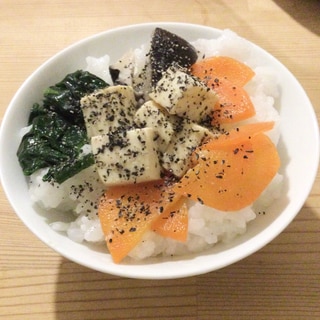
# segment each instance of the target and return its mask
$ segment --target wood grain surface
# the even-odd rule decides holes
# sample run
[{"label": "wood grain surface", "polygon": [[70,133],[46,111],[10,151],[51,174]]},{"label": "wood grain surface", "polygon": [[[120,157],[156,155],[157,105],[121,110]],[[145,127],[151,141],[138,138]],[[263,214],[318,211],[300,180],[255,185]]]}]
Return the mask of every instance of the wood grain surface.
[{"label": "wood grain surface", "polygon": [[[208,274],[179,280],[147,281],[120,278],[93,271],[64,259],[38,240],[19,220],[0,189],[0,319],[44,319],[48,320],[77,319],[243,319],[320,319],[320,178],[319,173],[313,188],[301,211],[284,232],[268,245],[253,255],[233,265]],[[305,89],[313,105],[319,122],[320,110],[320,2],[316,0],[216,0],[165,0],[115,1],[59,0],[0,0],[0,117],[2,118],[11,99],[22,83],[37,67],[63,48],[85,37],[116,27],[135,23],[165,21],[175,21],[202,24],[222,29],[229,28],[267,50],[290,69]]]}]

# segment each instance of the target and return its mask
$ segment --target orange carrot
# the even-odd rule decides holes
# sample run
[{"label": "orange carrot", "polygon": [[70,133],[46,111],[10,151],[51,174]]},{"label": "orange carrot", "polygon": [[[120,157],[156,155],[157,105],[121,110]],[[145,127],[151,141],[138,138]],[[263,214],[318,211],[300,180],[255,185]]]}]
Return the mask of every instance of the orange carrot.
[{"label": "orange carrot", "polygon": [[191,68],[191,73],[196,76],[205,81],[212,81],[216,78],[221,79],[226,79],[232,83],[237,86],[242,87],[252,79],[255,74],[253,70],[249,67],[243,63],[237,60],[230,57],[222,56],[215,56],[206,58],[195,63]]},{"label": "orange carrot", "polygon": [[254,75],[253,70],[246,65],[230,57],[219,56],[215,56],[196,62],[191,68],[191,73],[202,80],[207,86],[211,88],[216,92],[219,99],[214,107],[214,124],[219,123],[233,123],[247,119],[251,117],[256,113],[253,105],[249,96],[243,87]]},{"label": "orange carrot", "polygon": [[233,123],[245,120],[255,115],[255,109],[253,104],[247,92],[242,87],[235,85],[231,82],[226,79],[217,79],[217,78],[213,81],[206,84],[213,89],[217,93],[218,99],[217,103],[214,107],[214,118],[213,123],[217,122],[222,124],[227,123]]},{"label": "orange carrot", "polygon": [[198,158],[198,162],[196,166],[189,170],[173,188],[176,193],[183,195],[211,207],[224,211],[237,211],[253,203],[272,180],[279,168],[280,164],[280,160],[276,148],[270,139],[263,133],[258,131],[253,133],[252,127],[244,130],[240,130],[233,133],[231,139],[229,139],[223,135],[217,139],[213,139],[208,143],[197,150]]},{"label": "orange carrot", "polygon": [[246,139],[250,139],[257,134],[265,132],[273,129],[274,125],[274,121],[269,121],[263,122],[252,123],[240,126],[218,136],[218,139],[214,139],[208,140],[209,141],[198,148],[201,149],[205,149],[209,150],[225,146],[232,144],[233,145],[237,143],[241,143],[242,140]]},{"label": "orange carrot", "polygon": [[102,197],[99,205],[98,214],[105,237],[107,245],[114,262],[119,263],[141,240],[146,231],[150,230],[153,222],[157,219],[162,212],[166,212],[168,206],[171,207],[182,197],[173,193],[162,180],[155,182],[151,182],[112,187],[108,189]]},{"label": "orange carrot", "polygon": [[166,211],[161,214],[158,219],[155,220],[152,225],[152,230],[164,237],[168,237],[181,242],[185,242],[187,240],[188,228],[188,211],[187,206],[183,197],[181,197],[175,204],[168,207]]}]

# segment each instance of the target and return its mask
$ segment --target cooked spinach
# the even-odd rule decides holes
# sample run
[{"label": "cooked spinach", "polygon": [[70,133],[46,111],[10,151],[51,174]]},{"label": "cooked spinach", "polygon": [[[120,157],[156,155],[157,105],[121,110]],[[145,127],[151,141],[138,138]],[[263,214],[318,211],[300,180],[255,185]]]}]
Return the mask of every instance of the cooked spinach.
[{"label": "cooked spinach", "polygon": [[30,131],[24,135],[18,149],[17,154],[19,162],[25,175],[29,176],[37,170],[43,168],[49,168],[48,172],[43,178],[44,181],[54,181],[61,183],[94,163],[94,159],[91,153],[87,154],[83,153],[82,147],[89,142],[87,137],[86,130],[80,104],[81,98],[97,89],[105,87],[109,85],[101,79],[85,71],[79,70],[69,74],[61,81],[45,90],[42,104],[36,103],[32,107],[29,118],[28,123],[31,127]]}]

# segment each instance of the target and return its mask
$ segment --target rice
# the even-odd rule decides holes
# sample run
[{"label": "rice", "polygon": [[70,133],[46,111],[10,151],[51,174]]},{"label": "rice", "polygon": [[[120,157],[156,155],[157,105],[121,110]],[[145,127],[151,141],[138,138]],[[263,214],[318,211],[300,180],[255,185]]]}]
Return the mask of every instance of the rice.
[{"label": "rice", "polygon": [[99,242],[104,241],[104,237],[97,214],[97,210],[98,200],[104,191],[105,187],[101,182],[93,165],[73,177],[67,180],[63,184],[51,183],[42,181],[42,177],[47,173],[46,169],[39,170],[30,176],[29,190],[30,196],[32,201],[41,207],[52,212],[52,216],[56,213],[65,213],[65,220],[51,223],[53,229],[60,232],[66,232],[69,238],[77,242]]},{"label": "rice", "polygon": [[[282,185],[283,175],[277,174],[258,200],[253,205],[236,212],[222,212],[191,201],[188,202],[189,214],[189,221],[188,238],[185,244],[171,239],[164,238],[151,231],[146,233],[141,242],[130,252],[129,257],[139,260],[158,255],[170,256],[202,251],[220,242],[229,242],[237,236],[246,232],[249,222],[257,218],[257,212],[264,211],[277,197]],[[97,214],[97,207],[98,201],[104,190],[104,186],[100,181],[93,165],[61,184],[43,182],[42,178],[46,170],[39,170],[30,177],[30,185],[29,190],[32,201],[42,207],[53,212],[65,212],[65,219],[54,222],[50,225],[55,231],[65,233],[71,239],[79,243],[83,242],[98,243],[104,242],[104,237]],[[225,30],[218,39],[208,40],[200,39],[192,43],[199,52],[199,58],[215,55],[226,55],[237,59],[249,65],[254,71],[256,75],[245,88],[249,94],[256,108],[256,115],[243,123],[262,121],[275,121],[275,126],[268,134],[273,142],[277,145],[279,138],[279,129],[280,121],[279,114],[275,107],[275,99],[279,96],[277,75],[253,55],[252,45],[229,30]],[[112,83],[108,70],[110,58],[106,55],[102,57],[87,57],[87,70],[102,78],[107,82]],[[143,68],[145,56],[149,46],[144,45],[131,51],[131,58],[137,72]],[[82,152],[90,152],[90,146],[85,146]]]}]

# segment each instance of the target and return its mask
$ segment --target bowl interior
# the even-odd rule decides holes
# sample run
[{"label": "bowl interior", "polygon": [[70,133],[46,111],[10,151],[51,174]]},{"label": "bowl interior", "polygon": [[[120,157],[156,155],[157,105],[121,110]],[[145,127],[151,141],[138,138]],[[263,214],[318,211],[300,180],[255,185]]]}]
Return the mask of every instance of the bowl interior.
[{"label": "bowl interior", "polygon": [[27,227],[45,243],[65,257],[80,264],[96,270],[116,275],[135,278],[154,279],[176,278],[200,274],[221,268],[237,261],[258,250],[277,236],[293,219],[299,211],[308,195],[316,175],[319,158],[319,134],[317,121],[311,104],[303,89],[291,73],[277,60],[261,48],[253,45],[255,53],[263,63],[274,68],[281,78],[281,93],[278,103],[280,107],[281,123],[281,137],[279,145],[279,151],[282,163],[281,171],[285,179],[285,185],[280,198],[274,202],[267,215],[260,216],[249,225],[247,233],[228,244],[220,244],[203,253],[174,258],[155,258],[140,262],[115,265],[102,246],[89,246],[73,242],[65,236],[52,230],[48,224],[50,214],[33,206],[29,197],[26,180],[17,161],[16,151],[20,142],[19,130],[26,125],[31,105],[35,102],[41,100],[43,89],[60,80],[68,73],[86,67],[85,57],[90,56],[99,57],[109,53],[111,60],[116,60],[130,48],[134,48],[150,40],[151,34],[155,27],[160,26],[178,34],[191,41],[201,38],[215,39],[222,34],[220,30],[202,26],[178,23],[151,23],[124,27],[104,32],[79,42],[57,54],[37,69],[24,83],[14,97],[6,113],[1,126],[0,146],[1,180],[4,190],[14,210]]}]

